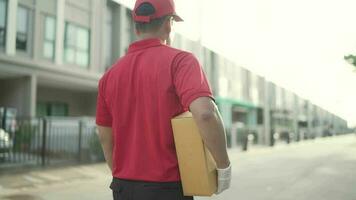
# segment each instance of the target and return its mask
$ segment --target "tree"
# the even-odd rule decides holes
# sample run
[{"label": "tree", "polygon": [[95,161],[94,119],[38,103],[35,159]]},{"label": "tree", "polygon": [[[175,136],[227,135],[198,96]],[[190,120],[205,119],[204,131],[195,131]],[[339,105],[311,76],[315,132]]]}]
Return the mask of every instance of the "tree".
[{"label": "tree", "polygon": [[344,58],[347,62],[355,67],[356,67],[356,56],[355,55],[351,55],[351,54],[347,56],[344,56]]}]

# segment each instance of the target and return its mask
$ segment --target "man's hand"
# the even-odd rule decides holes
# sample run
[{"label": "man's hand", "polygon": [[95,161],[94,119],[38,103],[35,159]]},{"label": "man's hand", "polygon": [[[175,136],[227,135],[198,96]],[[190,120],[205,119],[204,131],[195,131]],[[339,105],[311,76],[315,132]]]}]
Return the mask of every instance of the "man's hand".
[{"label": "man's hand", "polygon": [[231,181],[231,163],[227,168],[223,169],[217,169],[217,180],[218,186],[217,190],[215,194],[219,194],[226,190],[230,187]]}]

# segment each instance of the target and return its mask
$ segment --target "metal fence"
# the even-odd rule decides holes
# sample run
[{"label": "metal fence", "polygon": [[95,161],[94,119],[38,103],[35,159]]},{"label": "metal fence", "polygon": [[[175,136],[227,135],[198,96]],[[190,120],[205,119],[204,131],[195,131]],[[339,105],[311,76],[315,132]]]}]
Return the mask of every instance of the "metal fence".
[{"label": "metal fence", "polygon": [[49,117],[45,118],[35,118],[21,119],[17,120],[15,129],[12,133],[2,131],[2,140],[0,137],[0,172],[14,167],[35,166],[61,165],[79,163],[90,163],[103,161],[104,157],[101,148],[96,132],[95,122],[93,118],[70,118]]}]

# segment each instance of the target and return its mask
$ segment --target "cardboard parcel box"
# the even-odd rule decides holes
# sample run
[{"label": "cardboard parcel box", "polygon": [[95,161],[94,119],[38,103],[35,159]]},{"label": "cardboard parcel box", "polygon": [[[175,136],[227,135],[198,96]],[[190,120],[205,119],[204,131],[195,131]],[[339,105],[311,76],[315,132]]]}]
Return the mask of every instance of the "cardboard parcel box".
[{"label": "cardboard parcel box", "polygon": [[212,156],[204,144],[196,124],[190,112],[186,112],[172,119],[172,125],[179,166],[183,189],[185,196],[211,196],[216,192],[217,186],[217,179],[216,164]]}]

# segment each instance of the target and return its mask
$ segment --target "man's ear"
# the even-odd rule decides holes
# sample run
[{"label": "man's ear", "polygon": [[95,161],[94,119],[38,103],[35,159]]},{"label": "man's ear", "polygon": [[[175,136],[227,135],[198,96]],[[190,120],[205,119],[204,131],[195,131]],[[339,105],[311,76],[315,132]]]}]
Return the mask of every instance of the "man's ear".
[{"label": "man's ear", "polygon": [[139,30],[135,28],[135,34],[138,36],[141,34]]},{"label": "man's ear", "polygon": [[165,32],[169,34],[170,32],[171,34],[172,25],[170,20],[168,19],[166,20],[165,20],[164,24],[164,28]]}]

